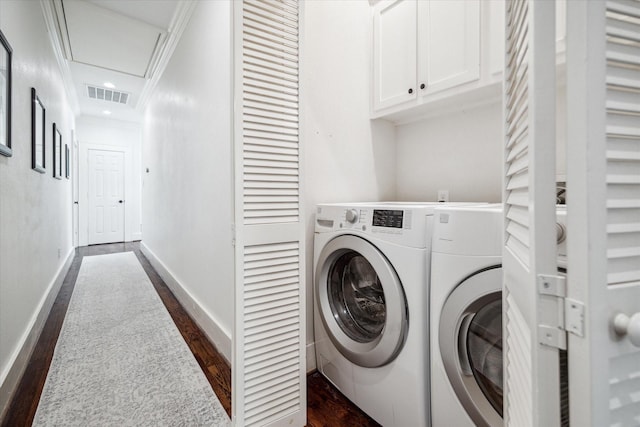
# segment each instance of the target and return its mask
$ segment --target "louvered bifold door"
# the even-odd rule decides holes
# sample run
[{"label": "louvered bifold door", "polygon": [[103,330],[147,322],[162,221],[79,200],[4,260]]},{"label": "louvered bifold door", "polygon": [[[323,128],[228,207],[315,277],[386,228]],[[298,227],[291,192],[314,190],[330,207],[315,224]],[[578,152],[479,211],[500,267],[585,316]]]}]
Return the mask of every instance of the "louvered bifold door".
[{"label": "louvered bifold door", "polygon": [[301,209],[301,194],[299,110],[299,6],[296,0],[245,0],[234,2],[235,109],[234,114],[235,153],[236,310],[234,334],[233,375],[233,419],[236,426],[303,426],[306,421],[306,377],[304,312],[304,232]]},{"label": "louvered bifold door", "polygon": [[569,1],[567,17],[567,132],[568,284],[567,293],[573,304],[584,305],[584,329],[582,335],[570,334],[568,339],[570,420],[572,426],[623,426],[640,426],[640,2],[634,0]]},{"label": "louvered bifold door", "polygon": [[[557,301],[540,295],[537,285],[543,276],[557,276],[555,215],[555,2],[520,0],[513,0],[506,3],[506,45],[504,95],[504,213],[503,288],[504,402],[504,425],[516,427],[536,426],[553,427],[560,423],[558,348],[548,344],[557,338],[553,329],[545,327],[557,312]],[[548,335],[549,331],[554,335],[550,341]]]}]

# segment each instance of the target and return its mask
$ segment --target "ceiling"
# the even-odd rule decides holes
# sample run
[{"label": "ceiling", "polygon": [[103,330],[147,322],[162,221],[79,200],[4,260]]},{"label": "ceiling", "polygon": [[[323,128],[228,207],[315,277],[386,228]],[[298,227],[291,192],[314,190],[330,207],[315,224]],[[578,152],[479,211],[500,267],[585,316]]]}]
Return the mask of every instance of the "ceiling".
[{"label": "ceiling", "polygon": [[[194,2],[187,0],[55,0],[45,8],[45,17],[54,41],[55,50],[64,75],[65,85],[76,114],[96,116],[128,121],[140,121],[146,99],[160,76],[174,49],[193,9]],[[95,89],[89,90],[92,85]]]}]

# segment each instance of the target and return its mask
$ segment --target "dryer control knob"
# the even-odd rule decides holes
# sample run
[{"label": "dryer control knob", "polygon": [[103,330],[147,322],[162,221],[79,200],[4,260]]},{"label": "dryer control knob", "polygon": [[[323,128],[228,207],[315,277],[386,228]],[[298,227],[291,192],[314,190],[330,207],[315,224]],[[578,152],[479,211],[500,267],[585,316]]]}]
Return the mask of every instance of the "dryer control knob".
[{"label": "dryer control knob", "polygon": [[358,214],[357,210],[353,209],[350,209],[346,211],[346,220],[350,223],[355,223],[358,219]]}]

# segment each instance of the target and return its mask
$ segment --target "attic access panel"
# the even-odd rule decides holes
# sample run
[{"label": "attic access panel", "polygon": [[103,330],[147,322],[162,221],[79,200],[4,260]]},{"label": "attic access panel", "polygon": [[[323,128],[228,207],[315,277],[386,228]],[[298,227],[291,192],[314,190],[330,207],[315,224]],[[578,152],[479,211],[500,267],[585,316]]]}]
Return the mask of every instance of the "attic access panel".
[{"label": "attic access panel", "polygon": [[148,24],[87,2],[65,0],[63,4],[66,30],[68,38],[71,59],[76,62],[100,67],[144,78],[147,74],[157,46],[165,35],[163,31]]}]

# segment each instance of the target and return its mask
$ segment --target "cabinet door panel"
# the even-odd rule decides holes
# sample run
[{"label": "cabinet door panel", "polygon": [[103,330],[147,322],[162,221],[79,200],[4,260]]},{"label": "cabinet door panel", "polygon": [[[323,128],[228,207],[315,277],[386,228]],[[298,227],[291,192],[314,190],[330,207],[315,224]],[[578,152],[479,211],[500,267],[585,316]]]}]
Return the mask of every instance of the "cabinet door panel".
[{"label": "cabinet door panel", "polygon": [[488,29],[483,30],[483,35],[486,34],[489,38],[489,73],[492,75],[498,75],[502,73],[504,69],[505,45],[505,4],[503,0],[491,0],[487,3],[489,8],[489,22]]},{"label": "cabinet door panel", "polygon": [[374,11],[374,50],[373,55],[374,77],[374,110],[378,110],[415,99],[416,95],[416,49],[417,5],[415,0],[382,1]]},{"label": "cabinet door panel", "polygon": [[480,9],[478,0],[434,0],[426,2],[422,1],[418,3],[420,15],[418,33],[418,44],[419,72],[418,85],[425,84],[422,94],[427,94],[450,88],[457,85],[479,79],[480,71],[479,63],[480,47]]}]

